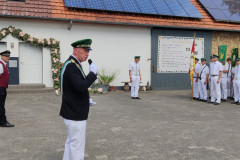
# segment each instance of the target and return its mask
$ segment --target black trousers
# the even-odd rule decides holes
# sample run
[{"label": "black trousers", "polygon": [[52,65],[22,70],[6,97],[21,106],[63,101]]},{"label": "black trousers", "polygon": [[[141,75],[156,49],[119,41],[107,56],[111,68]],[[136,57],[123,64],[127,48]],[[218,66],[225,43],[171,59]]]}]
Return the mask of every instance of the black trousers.
[{"label": "black trousers", "polygon": [[1,87],[0,88],[0,122],[6,122],[7,121],[5,113],[5,102],[7,94],[6,89],[7,88]]}]

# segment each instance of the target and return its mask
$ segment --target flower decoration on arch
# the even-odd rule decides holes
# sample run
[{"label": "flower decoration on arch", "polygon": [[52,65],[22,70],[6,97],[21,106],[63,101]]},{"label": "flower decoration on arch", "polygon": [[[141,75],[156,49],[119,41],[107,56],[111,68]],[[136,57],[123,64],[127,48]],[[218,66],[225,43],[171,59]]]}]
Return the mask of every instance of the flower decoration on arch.
[{"label": "flower decoration on arch", "polygon": [[59,88],[59,78],[61,62],[60,61],[60,42],[56,40],[53,38],[45,39],[47,38],[41,39],[43,38],[37,38],[33,37],[27,33],[23,32],[21,29],[17,29],[14,27],[10,26],[6,28],[2,28],[0,31],[0,40],[1,40],[10,34],[14,37],[21,41],[23,41],[29,43],[33,45],[50,49],[51,56],[51,60],[52,64],[51,63],[52,73],[52,78],[54,82],[54,87],[57,91]]}]

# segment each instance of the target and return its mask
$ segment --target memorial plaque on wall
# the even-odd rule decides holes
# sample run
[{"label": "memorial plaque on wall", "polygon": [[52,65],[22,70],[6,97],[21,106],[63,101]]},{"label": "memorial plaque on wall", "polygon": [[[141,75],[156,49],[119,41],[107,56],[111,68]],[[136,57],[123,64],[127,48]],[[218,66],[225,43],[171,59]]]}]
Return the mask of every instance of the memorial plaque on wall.
[{"label": "memorial plaque on wall", "polygon": [[[158,51],[157,72],[160,73],[188,73],[189,69],[191,51],[194,38],[192,37],[186,37],[166,36],[159,36],[158,39]],[[195,41],[195,57],[200,59],[204,57],[204,38],[196,38]]]}]

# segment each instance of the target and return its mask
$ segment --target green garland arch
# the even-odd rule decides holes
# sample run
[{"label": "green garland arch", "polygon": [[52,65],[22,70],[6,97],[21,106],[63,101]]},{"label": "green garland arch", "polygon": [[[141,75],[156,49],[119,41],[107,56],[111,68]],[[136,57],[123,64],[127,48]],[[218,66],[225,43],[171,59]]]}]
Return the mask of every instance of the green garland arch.
[{"label": "green garland arch", "polygon": [[15,27],[10,26],[6,28],[2,28],[0,31],[0,40],[1,40],[10,34],[14,37],[21,41],[23,41],[31,44],[37,46],[42,47],[49,48],[51,53],[52,71],[52,76],[54,83],[54,87],[57,91],[59,88],[59,78],[61,62],[60,61],[60,42],[56,40],[53,38],[48,39],[44,38],[44,39],[32,37],[32,36],[24,32],[20,29],[16,29]]}]

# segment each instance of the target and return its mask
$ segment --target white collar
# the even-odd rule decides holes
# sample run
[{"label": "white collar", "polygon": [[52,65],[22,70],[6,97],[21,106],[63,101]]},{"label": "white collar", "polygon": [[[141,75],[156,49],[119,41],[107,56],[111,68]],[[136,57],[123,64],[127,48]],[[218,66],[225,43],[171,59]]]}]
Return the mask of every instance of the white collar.
[{"label": "white collar", "polygon": [[77,60],[80,65],[81,65],[81,63],[72,53],[71,57],[72,56]]},{"label": "white collar", "polygon": [[5,62],[4,62],[1,58],[0,61],[2,61],[4,65],[8,64]]}]

